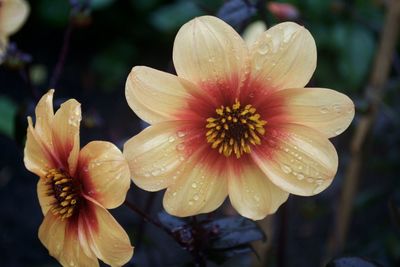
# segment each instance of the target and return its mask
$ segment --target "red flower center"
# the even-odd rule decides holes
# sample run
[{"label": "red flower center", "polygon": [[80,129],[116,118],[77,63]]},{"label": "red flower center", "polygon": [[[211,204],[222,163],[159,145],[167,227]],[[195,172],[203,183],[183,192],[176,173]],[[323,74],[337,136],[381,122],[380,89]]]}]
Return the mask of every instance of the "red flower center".
[{"label": "red flower center", "polygon": [[216,109],[216,116],[208,118],[207,120],[206,128],[209,129],[206,133],[207,142],[210,143],[213,149],[218,149],[218,152],[228,157],[233,153],[239,158],[245,153],[251,153],[251,146],[260,145],[261,143],[261,136],[265,134],[265,130],[264,126],[267,122],[261,119],[261,115],[256,112],[256,108],[249,104],[242,107],[239,101],[235,99],[235,103],[231,106],[222,106]]},{"label": "red flower center", "polygon": [[58,214],[62,220],[71,217],[79,204],[80,196],[80,184],[77,180],[72,178],[66,173],[59,169],[50,169],[47,173],[45,177],[47,180],[48,189],[47,194],[49,196],[53,196],[55,200],[52,204],[51,212],[56,215]]}]

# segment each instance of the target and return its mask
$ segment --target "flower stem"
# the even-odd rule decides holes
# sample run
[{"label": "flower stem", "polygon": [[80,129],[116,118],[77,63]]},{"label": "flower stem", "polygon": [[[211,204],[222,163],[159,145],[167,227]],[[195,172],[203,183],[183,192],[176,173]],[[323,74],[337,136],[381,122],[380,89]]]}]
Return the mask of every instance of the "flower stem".
[{"label": "flower stem", "polygon": [[159,221],[152,218],[147,214],[140,209],[135,205],[127,200],[125,200],[124,204],[130,209],[142,217],[145,221],[150,223],[162,230],[169,235],[175,240],[179,243],[174,235],[171,231],[171,230],[166,227],[159,222]]},{"label": "flower stem", "polygon": [[62,48],[61,49],[58,60],[55,67],[49,84],[49,88],[55,88],[61,75],[62,71],[64,67],[67,55],[68,54],[71,35],[73,28],[73,18],[71,18],[66,30],[65,30]]}]

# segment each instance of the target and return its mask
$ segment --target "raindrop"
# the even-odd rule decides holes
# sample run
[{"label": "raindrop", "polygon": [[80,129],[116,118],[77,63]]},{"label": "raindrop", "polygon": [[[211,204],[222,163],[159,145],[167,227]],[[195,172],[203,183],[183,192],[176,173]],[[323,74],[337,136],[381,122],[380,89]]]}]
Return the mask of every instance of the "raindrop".
[{"label": "raindrop", "polygon": [[181,143],[177,145],[176,148],[177,150],[182,151],[185,147],[183,143]]},{"label": "raindrop", "polygon": [[286,165],[281,165],[281,168],[283,172],[287,174],[291,173],[291,171],[292,171],[290,167]]},{"label": "raindrop", "polygon": [[156,176],[160,175],[161,172],[160,169],[156,169],[152,171],[151,174],[152,176]]},{"label": "raindrop", "polygon": [[199,196],[197,194],[193,196],[193,198],[195,201],[199,200]]},{"label": "raindrop", "polygon": [[298,180],[303,180],[305,178],[303,174],[298,174],[297,177]]},{"label": "raindrop", "polygon": [[177,192],[173,192],[172,195],[174,198],[177,194]]},{"label": "raindrop", "polygon": [[197,188],[197,184],[196,183],[192,183],[191,187],[192,185],[192,188]]},{"label": "raindrop", "polygon": [[341,109],[341,105],[339,104],[333,104],[332,106],[334,111],[339,114],[340,114],[342,110]]},{"label": "raindrop", "polygon": [[182,131],[178,131],[177,134],[177,136],[181,138],[185,136],[186,134],[186,133]]},{"label": "raindrop", "polygon": [[265,42],[266,43],[263,43],[259,46],[258,50],[259,54],[264,55],[267,53],[268,53],[269,49],[269,44]]},{"label": "raindrop", "polygon": [[338,128],[335,132],[336,135],[340,135],[338,134],[342,133],[342,128]]},{"label": "raindrop", "polygon": [[320,112],[324,114],[329,112],[329,108],[326,106],[321,106],[320,108]]},{"label": "raindrop", "polygon": [[175,137],[174,136],[170,136],[168,140],[170,143],[171,143],[175,141]]}]

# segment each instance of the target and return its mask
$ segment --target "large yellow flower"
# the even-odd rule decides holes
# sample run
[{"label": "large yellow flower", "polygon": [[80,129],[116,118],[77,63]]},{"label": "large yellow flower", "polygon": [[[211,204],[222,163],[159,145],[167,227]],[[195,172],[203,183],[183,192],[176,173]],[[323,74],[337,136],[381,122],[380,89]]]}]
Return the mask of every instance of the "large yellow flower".
[{"label": "large yellow flower", "polygon": [[6,48],[8,41],[8,37],[18,31],[22,25],[23,25],[27,18],[30,10],[28,3],[24,0],[0,0],[0,63],[2,60],[2,56]]},{"label": "large yellow flower", "polygon": [[42,97],[36,108],[36,122],[33,128],[32,119],[28,117],[28,126],[24,160],[26,168],[40,177],[37,187],[38,196],[41,208],[45,218],[39,229],[39,238],[53,256],[64,266],[99,266],[97,258],[108,264],[115,266],[123,265],[132,257],[133,251],[129,238],[124,230],[106,209],[114,208],[122,204],[130,185],[130,174],[128,165],[120,150],[111,143],[100,141],[92,141],[80,150],[79,131],[81,116],[80,104],[74,99],[69,100],[62,104],[59,110],[54,115],[52,102],[54,89],[50,91]]},{"label": "large yellow flower", "polygon": [[316,46],[311,34],[303,27],[291,22],[279,24],[263,33],[251,47],[247,48],[242,38],[228,25],[215,17],[203,16],[192,20],[182,26],[176,37],[173,50],[173,59],[177,76],[142,66],[134,67],[127,80],[126,87],[126,96],[128,103],[138,116],[152,125],[128,141],[124,147],[124,154],[128,160],[134,183],[147,191],[156,191],[167,188],[163,202],[165,209],[175,216],[186,216],[213,211],[229,196],[232,204],[241,215],[254,219],[260,219],[274,212],[287,198],[289,193],[306,196],[317,194],[328,187],[337,171],[338,159],[335,149],[328,139],[342,133],[350,124],[354,115],[354,105],[348,97],[331,89],[305,88],[316,67]]}]

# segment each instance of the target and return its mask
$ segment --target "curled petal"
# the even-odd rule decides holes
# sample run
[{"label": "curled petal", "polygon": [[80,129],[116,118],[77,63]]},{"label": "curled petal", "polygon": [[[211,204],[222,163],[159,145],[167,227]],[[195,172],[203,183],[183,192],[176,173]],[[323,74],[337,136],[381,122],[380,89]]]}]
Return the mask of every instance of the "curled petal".
[{"label": "curled petal", "polygon": [[19,30],[26,20],[28,16],[30,9],[28,3],[24,0],[2,0],[0,8],[0,34],[10,35],[14,33]]},{"label": "curled petal", "polygon": [[62,104],[58,111],[56,113],[52,122],[52,128],[54,153],[65,170],[69,170],[69,174],[73,177],[75,173],[77,165],[80,146],[79,139],[79,129],[81,118],[81,110],[80,105],[75,99],[70,99]]},{"label": "curled petal", "polygon": [[114,266],[121,266],[127,263],[131,258],[133,254],[133,247],[131,246],[129,238],[125,231],[112,216],[108,211],[96,203],[89,201],[81,214],[79,219],[80,231],[86,232],[81,236],[84,236],[88,245],[95,256],[107,264]]},{"label": "curled petal", "polygon": [[81,149],[79,156],[79,176],[86,194],[87,194],[101,204],[104,208],[115,208],[122,204],[125,198],[130,185],[130,173],[128,165],[120,150],[116,146],[111,143],[102,141],[93,141]]},{"label": "curled petal", "polygon": [[265,174],[255,165],[243,166],[243,169],[239,172],[231,170],[229,181],[229,198],[234,208],[243,216],[255,220],[260,220],[270,214],[275,213],[279,206],[287,200],[289,194],[281,189],[271,182]]},{"label": "curled petal", "polygon": [[52,133],[51,124],[54,117],[53,104],[53,99],[54,89],[51,89],[40,99],[35,109],[35,130],[40,137],[43,141],[43,143],[51,149],[52,136],[51,131]]},{"label": "curled petal", "polygon": [[276,93],[283,97],[287,111],[288,120],[298,124],[302,124],[324,133],[329,138],[333,137],[342,133],[350,124],[354,117],[354,105],[351,99],[345,95],[336,91],[328,89],[312,88],[302,88],[300,89],[290,89],[279,91]]},{"label": "curled petal", "polygon": [[260,168],[272,182],[283,190],[293,194],[305,196],[314,195],[324,190],[330,185],[337,170],[338,164],[338,157],[335,148],[329,141],[326,136],[315,130],[301,125],[292,124],[288,124],[271,128],[265,139],[265,144],[259,148],[251,155]]},{"label": "curled petal", "polygon": [[248,67],[248,54],[246,46],[242,39],[234,29],[220,19],[210,16],[203,16],[194,19],[183,25],[177,34],[175,39],[173,51],[173,59],[175,68],[179,76],[200,86],[205,83],[210,84],[217,84],[223,81],[226,83],[226,88],[236,93],[239,88],[241,83],[246,77],[246,71]]},{"label": "curled petal", "polygon": [[28,123],[26,144],[24,150],[24,163],[27,169],[32,172],[39,176],[44,176],[49,168],[54,167],[54,163],[51,153],[48,149],[43,143],[40,137],[36,132],[32,125],[32,119],[28,116]]},{"label": "curled petal", "polygon": [[174,75],[146,67],[140,66],[138,67],[134,67],[128,77],[125,90],[126,98],[130,107],[138,116],[149,123],[154,123],[169,120],[173,120],[175,114],[185,106],[185,100],[189,95],[191,91],[196,91],[198,90],[194,85],[187,81]]},{"label": "curled petal", "polygon": [[213,165],[202,164],[212,162],[206,158],[201,158],[201,160],[194,155],[185,165],[185,167],[176,179],[176,182],[169,186],[164,194],[163,205],[166,211],[172,215],[181,217],[190,216],[198,214],[210,212],[218,208],[224,201],[228,193],[227,175],[222,172],[217,170]]},{"label": "curled petal", "polygon": [[129,164],[133,182],[141,188],[150,191],[157,191],[165,188],[172,183],[173,178],[177,176],[182,164],[182,161],[186,159],[182,149],[184,138],[179,130],[183,123],[175,121],[159,123],[150,126],[137,135],[133,137],[125,143],[123,152]]},{"label": "curled petal", "polygon": [[270,87],[278,89],[295,88],[302,88],[307,84],[315,70],[316,66],[317,54],[315,42],[309,31],[297,24],[292,22],[284,22],[273,27],[264,32],[250,50],[252,76],[255,79],[262,82]]}]

